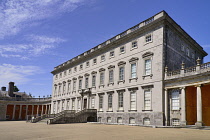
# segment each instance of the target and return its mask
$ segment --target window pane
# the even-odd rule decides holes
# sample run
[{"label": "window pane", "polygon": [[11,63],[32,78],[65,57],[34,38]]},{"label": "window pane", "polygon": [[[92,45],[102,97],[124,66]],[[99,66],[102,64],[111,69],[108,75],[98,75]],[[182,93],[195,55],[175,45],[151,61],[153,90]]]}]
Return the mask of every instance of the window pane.
[{"label": "window pane", "polygon": [[145,59],[145,75],[150,75],[151,73],[151,59],[147,59],[146,61]]},{"label": "window pane", "polygon": [[132,64],[131,65],[131,78],[136,78],[136,63]]}]

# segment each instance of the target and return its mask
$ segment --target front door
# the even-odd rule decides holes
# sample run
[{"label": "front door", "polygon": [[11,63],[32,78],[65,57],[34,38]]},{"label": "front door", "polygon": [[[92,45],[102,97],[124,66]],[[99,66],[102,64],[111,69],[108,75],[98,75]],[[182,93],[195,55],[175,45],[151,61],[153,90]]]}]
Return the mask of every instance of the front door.
[{"label": "front door", "polygon": [[84,104],[83,109],[87,109],[87,99],[84,99]]}]

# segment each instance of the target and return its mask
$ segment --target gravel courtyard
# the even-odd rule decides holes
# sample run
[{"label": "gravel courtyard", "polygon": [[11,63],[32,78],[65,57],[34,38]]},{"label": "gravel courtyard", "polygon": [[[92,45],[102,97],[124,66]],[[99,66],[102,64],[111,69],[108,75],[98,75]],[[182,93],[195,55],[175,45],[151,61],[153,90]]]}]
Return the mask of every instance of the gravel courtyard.
[{"label": "gravel courtyard", "polygon": [[88,123],[78,124],[64,124],[48,125],[41,123],[27,123],[23,121],[0,121],[0,140],[158,140],[156,139],[165,140],[209,140],[210,138],[210,130],[187,129],[183,128],[182,129],[170,128],[154,128],[134,126],[118,125],[112,125],[92,124]]}]

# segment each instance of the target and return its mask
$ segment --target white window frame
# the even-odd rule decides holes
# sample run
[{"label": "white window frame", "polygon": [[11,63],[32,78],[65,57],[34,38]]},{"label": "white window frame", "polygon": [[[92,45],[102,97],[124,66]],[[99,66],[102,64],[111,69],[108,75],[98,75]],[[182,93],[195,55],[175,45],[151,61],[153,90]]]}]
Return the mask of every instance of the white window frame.
[{"label": "white window frame", "polygon": [[152,42],[153,38],[152,33],[148,33],[150,34],[145,35],[145,42],[146,44]]},{"label": "white window frame", "polygon": [[94,109],[95,107],[95,97],[91,97],[91,108]]},{"label": "white window frame", "polygon": [[88,60],[86,63],[86,67],[89,67],[90,66],[90,62]]},{"label": "white window frame", "polygon": [[144,89],[144,110],[152,110],[152,91],[149,87],[148,89]]},{"label": "white window frame", "polygon": [[111,50],[109,54],[110,58],[111,58],[115,57],[115,53],[113,49],[112,52]]},{"label": "white window frame", "polygon": [[[120,54],[124,54],[126,51],[125,50],[125,46],[121,46],[119,49]],[[123,51],[124,49],[123,53],[121,50],[122,50],[122,48],[124,48]]]},{"label": "white window frame", "polygon": [[63,82],[63,94],[67,93],[66,92],[66,82]]},{"label": "white window frame", "polygon": [[73,80],[73,91],[76,91],[76,80]]},{"label": "white window frame", "polygon": [[96,87],[96,75],[94,75],[96,74],[92,75],[92,87]]},{"label": "white window frame", "polygon": [[119,91],[118,94],[118,110],[120,111],[124,110],[124,92],[123,91]]},{"label": "white window frame", "polygon": [[150,125],[151,123],[150,118],[146,117],[144,118],[143,119],[143,125]]},{"label": "white window frame", "polygon": [[138,41],[136,40],[134,41],[132,41],[131,44],[131,50],[138,48]]},{"label": "white window frame", "polygon": [[112,111],[113,105],[113,96],[110,92],[110,94],[108,94],[108,111]]},{"label": "white window frame", "polygon": [[85,87],[86,89],[89,88],[89,77],[85,77]]},{"label": "white window frame", "polygon": [[186,54],[189,58],[190,56],[190,50],[187,46],[186,48]]},{"label": "white window frame", "polygon": [[80,70],[84,69],[83,68],[83,64],[80,64]]},{"label": "white window frame", "polygon": [[[130,90],[130,110],[132,111],[136,111],[137,109],[137,91],[136,90],[132,90],[131,92]],[[134,99],[134,97],[135,97],[135,98]]]},{"label": "white window frame", "polygon": [[72,110],[75,110],[75,99],[72,99]]},{"label": "white window frame", "polygon": [[[131,79],[133,79],[137,78],[137,63],[135,62],[136,63],[131,63]],[[132,68],[133,65],[135,65],[135,69]],[[133,70],[134,70],[134,71],[133,72]]]},{"label": "white window frame", "polygon": [[97,63],[97,58],[94,58],[93,61],[93,65],[96,65]]},{"label": "white window frame", "polygon": [[[144,61],[144,72],[145,74],[143,75],[147,75],[145,76],[150,75],[152,74],[152,59],[150,58],[146,59]],[[149,64],[150,67],[148,69],[147,65],[147,61],[150,61],[150,66]]]},{"label": "white window frame", "polygon": [[104,85],[105,76],[105,72],[103,71],[101,72],[100,73],[100,85]]},{"label": "white window frame", "polygon": [[106,58],[105,59],[105,54],[104,54],[102,55],[101,56],[101,62],[104,62]]},{"label": "white window frame", "polygon": [[172,90],[171,93],[171,110],[180,110],[180,98],[179,94],[180,94],[178,90]]},{"label": "white window frame", "polygon": [[[109,72],[109,83],[114,83],[114,69],[110,69]],[[112,73],[112,74],[111,75],[111,73]]]},{"label": "white window frame", "polygon": [[[125,79],[125,66],[119,66],[119,81],[124,81]],[[123,71],[122,72],[122,70],[123,70]]]},{"label": "white window frame", "polygon": [[99,95],[99,111],[103,111],[103,95]]},{"label": "white window frame", "polygon": [[82,79],[79,79],[79,84],[78,89],[81,90],[82,88]]},{"label": "white window frame", "polygon": [[68,85],[68,93],[72,92],[71,91],[71,82],[69,80]]}]

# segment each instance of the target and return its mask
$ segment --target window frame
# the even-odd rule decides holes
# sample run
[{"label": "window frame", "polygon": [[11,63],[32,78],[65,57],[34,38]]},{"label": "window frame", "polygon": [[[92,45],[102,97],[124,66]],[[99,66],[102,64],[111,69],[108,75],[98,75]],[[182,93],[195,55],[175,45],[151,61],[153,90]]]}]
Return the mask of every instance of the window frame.
[{"label": "window frame", "polygon": [[135,40],[131,42],[131,50],[139,48],[138,47],[138,42],[139,41]]},{"label": "window frame", "polygon": [[[144,89],[144,111],[151,111],[152,109],[152,89],[150,88],[146,88],[148,89]],[[148,94],[149,93],[149,97],[147,94],[146,96],[146,92]],[[149,92],[147,92],[148,90]],[[148,105],[149,103],[149,107]]]},{"label": "window frame", "polygon": [[[145,44],[153,42],[153,34],[151,33],[149,33],[145,35]],[[149,38],[148,39],[148,37],[149,37]]]},{"label": "window frame", "polygon": [[[125,47],[126,46],[121,46],[119,49],[119,53],[122,54],[124,54],[126,52]],[[123,50],[124,50],[122,53],[121,49],[124,48]]]}]

